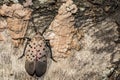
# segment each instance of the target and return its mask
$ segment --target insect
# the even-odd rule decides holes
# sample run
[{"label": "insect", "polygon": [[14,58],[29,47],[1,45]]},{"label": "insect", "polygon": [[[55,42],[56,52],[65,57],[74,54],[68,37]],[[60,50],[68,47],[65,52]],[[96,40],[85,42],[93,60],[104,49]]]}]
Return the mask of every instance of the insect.
[{"label": "insect", "polygon": [[49,57],[54,61],[56,62],[52,56],[52,52],[50,48],[50,45],[49,40],[45,40],[45,39],[40,32],[36,33],[33,37],[34,38],[30,38],[26,37],[20,39],[27,39],[24,50],[23,49],[23,53],[18,59],[22,58],[24,56],[26,57],[25,66],[26,72],[31,76],[36,75],[34,76],[40,77],[46,72],[47,66],[47,57]]}]

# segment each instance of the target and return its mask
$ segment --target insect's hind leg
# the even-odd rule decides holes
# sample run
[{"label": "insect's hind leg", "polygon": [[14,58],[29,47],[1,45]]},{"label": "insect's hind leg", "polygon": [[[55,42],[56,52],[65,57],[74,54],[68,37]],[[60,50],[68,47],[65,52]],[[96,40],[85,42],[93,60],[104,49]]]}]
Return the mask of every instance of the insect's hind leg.
[{"label": "insect's hind leg", "polygon": [[20,59],[24,56],[25,56],[26,47],[27,47],[29,41],[31,41],[31,39],[27,37],[22,37],[24,38],[18,38],[13,40],[23,39],[23,40],[27,39],[27,41],[24,48],[23,53],[18,59]]},{"label": "insect's hind leg", "polygon": [[49,48],[50,52],[50,57],[54,62],[58,62],[53,58],[51,47],[49,40],[48,39],[44,41],[46,42],[46,43]]}]

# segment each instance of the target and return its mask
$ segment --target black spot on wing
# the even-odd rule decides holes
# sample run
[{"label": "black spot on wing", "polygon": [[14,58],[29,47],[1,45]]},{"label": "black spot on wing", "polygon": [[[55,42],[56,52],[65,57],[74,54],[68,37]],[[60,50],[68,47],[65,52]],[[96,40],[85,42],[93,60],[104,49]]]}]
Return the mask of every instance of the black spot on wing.
[{"label": "black spot on wing", "polygon": [[41,53],[38,54],[41,55]]},{"label": "black spot on wing", "polygon": [[29,59],[32,60],[32,58]]},{"label": "black spot on wing", "polygon": [[41,47],[42,47],[42,45],[38,45]]},{"label": "black spot on wing", "polygon": [[40,50],[37,50],[37,52],[40,52]]},{"label": "black spot on wing", "polygon": [[42,49],[45,50],[45,48]]},{"label": "black spot on wing", "polygon": [[28,58],[30,59],[32,57],[29,56]]},{"label": "black spot on wing", "polygon": [[33,48],[36,49],[36,47]]},{"label": "black spot on wing", "polygon": [[35,57],[33,54],[32,57]]},{"label": "black spot on wing", "polygon": [[40,57],[37,59],[42,59]]},{"label": "black spot on wing", "polygon": [[30,52],[30,50],[27,51]]},{"label": "black spot on wing", "polygon": [[25,55],[28,56],[29,56],[29,54]]},{"label": "black spot on wing", "polygon": [[40,56],[42,57],[38,57],[37,61],[43,62],[43,61],[47,62],[47,56],[45,55]]},{"label": "black spot on wing", "polygon": [[28,44],[31,49],[33,47],[29,44]]},{"label": "black spot on wing", "polygon": [[32,44],[35,45],[35,43]]},{"label": "black spot on wing", "polygon": [[30,54],[33,55],[33,53]]}]

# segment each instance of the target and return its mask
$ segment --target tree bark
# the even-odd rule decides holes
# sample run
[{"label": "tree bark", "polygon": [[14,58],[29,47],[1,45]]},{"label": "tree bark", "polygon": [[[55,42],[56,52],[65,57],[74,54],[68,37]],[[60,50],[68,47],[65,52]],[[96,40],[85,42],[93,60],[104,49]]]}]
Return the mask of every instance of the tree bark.
[{"label": "tree bark", "polygon": [[[21,0],[20,5],[18,1],[11,0],[14,2],[9,2],[4,1],[0,1],[1,8],[0,9],[0,80],[119,80],[120,78],[119,74],[120,66],[119,62],[120,50],[120,14],[119,16],[120,10],[120,2],[116,0],[96,0],[61,0],[56,2],[52,0],[44,0],[41,4],[40,0],[36,0],[31,2],[27,2],[28,0],[24,4],[24,0]],[[42,77],[38,78],[30,76],[26,72],[24,67],[25,61],[25,57],[18,59],[18,57],[22,55],[25,45],[25,40],[15,41],[14,42],[13,37],[18,38],[24,37],[28,37],[32,38],[32,35],[35,34],[35,30],[37,30],[40,32],[44,32],[43,36],[50,41],[53,56],[57,62],[57,63],[48,58],[48,65],[46,73]],[[10,18],[15,21],[17,19],[18,22],[14,21],[8,24],[7,19]],[[2,10],[3,4],[7,4],[8,8],[5,7],[6,12]],[[10,8],[13,4],[18,6],[16,9]],[[23,10],[23,13],[22,13],[18,11]],[[13,31],[12,34],[8,31]],[[24,15],[22,14],[29,14],[30,15]],[[18,35],[16,36],[13,35]]]}]

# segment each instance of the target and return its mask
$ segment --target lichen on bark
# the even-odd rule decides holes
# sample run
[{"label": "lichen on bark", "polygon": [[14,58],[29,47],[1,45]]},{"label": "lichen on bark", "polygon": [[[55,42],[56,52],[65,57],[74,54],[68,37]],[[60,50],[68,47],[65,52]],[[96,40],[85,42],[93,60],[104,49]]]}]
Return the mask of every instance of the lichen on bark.
[{"label": "lichen on bark", "polygon": [[74,23],[75,23],[73,14],[77,12],[77,6],[72,2],[74,1],[69,0],[67,1],[61,5],[61,6],[58,11],[58,13],[50,25],[50,26],[46,34],[45,33],[46,37],[46,38],[50,39],[51,46],[53,47],[53,51],[55,55],[55,56],[63,58],[69,56],[71,53],[72,55],[72,49],[79,50],[80,48],[80,46],[79,41],[82,35],[82,31],[81,31],[74,27]]},{"label": "lichen on bark", "polygon": [[[2,7],[1,5],[0,14],[0,15],[6,17],[6,27],[5,25],[3,29],[6,28],[8,32],[12,39],[13,43],[14,46],[15,44],[15,47],[18,47],[20,44],[21,43],[20,40],[13,40],[15,39],[24,37],[25,34],[27,29],[28,23],[29,22],[32,10],[29,8],[25,8],[21,5],[19,4],[12,4],[11,6],[7,6],[5,3]],[[1,26],[2,28],[2,25]]]}]

